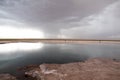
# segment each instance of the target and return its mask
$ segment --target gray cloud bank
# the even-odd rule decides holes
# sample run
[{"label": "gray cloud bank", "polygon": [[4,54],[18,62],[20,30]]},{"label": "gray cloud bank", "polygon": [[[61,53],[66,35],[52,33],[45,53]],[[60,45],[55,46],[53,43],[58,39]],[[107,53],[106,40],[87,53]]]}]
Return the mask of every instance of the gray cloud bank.
[{"label": "gray cloud bank", "polygon": [[7,25],[5,24],[19,28],[29,27],[39,29],[43,31],[45,35],[46,38],[86,38],[105,39],[120,39],[120,1],[118,0],[0,0],[0,27],[2,27],[2,25]]}]

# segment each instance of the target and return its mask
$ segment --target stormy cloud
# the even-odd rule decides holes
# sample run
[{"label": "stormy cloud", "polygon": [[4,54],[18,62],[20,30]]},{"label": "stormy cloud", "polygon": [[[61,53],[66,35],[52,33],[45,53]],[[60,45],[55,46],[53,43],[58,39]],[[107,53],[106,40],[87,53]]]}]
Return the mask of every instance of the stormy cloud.
[{"label": "stormy cloud", "polygon": [[27,28],[36,29],[42,31],[44,34],[45,38],[84,38],[107,39],[120,39],[120,27],[119,29],[120,23],[119,24],[120,18],[120,1],[118,0],[0,0],[0,29],[2,29],[2,27],[8,26],[18,28]]}]

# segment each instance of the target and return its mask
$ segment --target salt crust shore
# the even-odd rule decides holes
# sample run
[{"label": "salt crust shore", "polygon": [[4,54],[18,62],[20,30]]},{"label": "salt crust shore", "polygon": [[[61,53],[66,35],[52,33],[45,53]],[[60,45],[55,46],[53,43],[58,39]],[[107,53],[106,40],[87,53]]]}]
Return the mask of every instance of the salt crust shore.
[{"label": "salt crust shore", "polygon": [[[26,79],[24,80],[120,80],[120,61],[113,59],[114,60],[110,59],[105,59],[96,58],[92,59],[89,59],[83,62],[76,62],[64,64],[42,64],[38,66],[32,66],[32,65],[24,67],[25,68],[21,68],[25,71],[24,75]],[[8,74],[0,74],[0,80],[17,80],[16,78]]]}]

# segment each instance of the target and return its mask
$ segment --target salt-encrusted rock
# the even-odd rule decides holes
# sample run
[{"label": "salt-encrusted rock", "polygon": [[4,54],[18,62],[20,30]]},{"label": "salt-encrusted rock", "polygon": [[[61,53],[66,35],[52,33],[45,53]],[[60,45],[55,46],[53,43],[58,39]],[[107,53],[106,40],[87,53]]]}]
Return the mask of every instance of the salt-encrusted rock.
[{"label": "salt-encrusted rock", "polygon": [[9,74],[0,74],[0,80],[17,80],[15,77]]},{"label": "salt-encrusted rock", "polygon": [[43,64],[41,65],[37,68],[35,68],[27,72],[25,72],[25,75],[35,78],[37,80],[120,80],[120,62],[118,61],[113,60],[109,59],[90,59],[84,62],[69,63],[67,64]]}]

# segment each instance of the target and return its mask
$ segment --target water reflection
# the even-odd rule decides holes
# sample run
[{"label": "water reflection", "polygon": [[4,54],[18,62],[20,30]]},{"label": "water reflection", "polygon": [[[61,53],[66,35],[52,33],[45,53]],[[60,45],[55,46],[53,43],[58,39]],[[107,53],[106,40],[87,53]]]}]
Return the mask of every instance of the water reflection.
[{"label": "water reflection", "polygon": [[43,46],[43,44],[41,43],[9,43],[7,44],[0,44],[0,54],[10,54],[10,52],[13,52],[21,50],[24,51],[30,51],[42,48]]},{"label": "water reflection", "polygon": [[[92,45],[82,44],[81,45],[75,44],[50,44],[32,43],[21,43],[23,44],[17,43],[12,43],[11,45],[10,43],[9,46],[10,47],[5,48],[6,46],[4,45],[8,45],[8,44],[1,44],[0,48],[3,49],[0,52],[0,73],[13,73],[14,71],[15,75],[17,73],[16,71],[18,67],[22,67],[28,65],[34,64],[51,63],[65,63],[81,61],[85,60],[89,58],[101,57],[104,58],[120,59],[120,45],[100,45],[96,44]],[[7,51],[7,48],[11,48],[9,49]],[[13,46],[13,44],[16,44],[16,45]]]},{"label": "water reflection", "polygon": [[[41,43],[9,43],[7,44],[0,44],[0,60],[5,60],[14,59],[25,55],[26,53],[35,51],[36,50],[40,50],[43,46],[43,44]],[[20,52],[22,53],[19,53]]]}]

